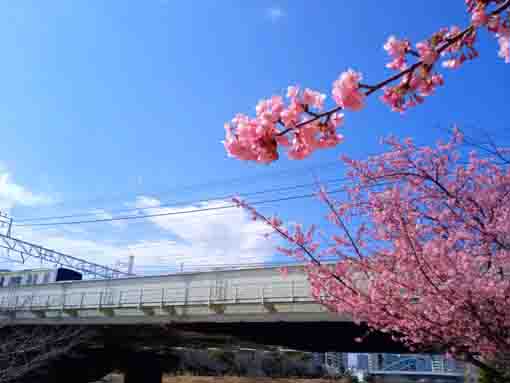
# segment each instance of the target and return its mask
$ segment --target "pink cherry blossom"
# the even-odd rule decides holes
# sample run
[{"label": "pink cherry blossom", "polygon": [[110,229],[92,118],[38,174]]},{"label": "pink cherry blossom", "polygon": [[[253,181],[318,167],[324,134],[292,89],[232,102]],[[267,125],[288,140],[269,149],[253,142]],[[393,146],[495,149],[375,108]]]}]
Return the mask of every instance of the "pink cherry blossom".
[{"label": "pink cherry blossom", "polygon": [[301,115],[304,111],[304,106],[296,101],[298,100],[293,100],[288,107],[281,112],[280,117],[282,122],[285,127],[292,127],[296,125],[299,121]]},{"label": "pink cherry blossom", "polygon": [[297,86],[289,86],[287,92],[287,97],[290,98],[295,98],[298,96],[299,92],[299,87]]},{"label": "pink cherry blossom", "polygon": [[487,26],[489,31],[494,33],[497,32],[500,24],[500,20],[501,20],[499,15],[496,15],[488,17],[488,21]]},{"label": "pink cherry blossom", "polygon": [[344,108],[358,111],[363,108],[365,95],[359,88],[359,83],[362,78],[362,74],[351,69],[349,69],[341,74],[338,80],[335,81],[333,85],[332,95],[336,103]]},{"label": "pink cherry blossom", "polygon": [[404,105],[405,103],[404,96],[400,90],[398,86],[394,87],[388,87],[384,89],[384,92],[380,100],[390,106],[393,111],[404,113],[405,109]]},{"label": "pink cherry blossom", "polygon": [[409,42],[405,40],[399,40],[394,36],[393,35],[389,37],[387,41],[384,45],[384,49],[387,51],[390,56],[395,57],[403,56],[404,55],[408,52],[409,48]]},{"label": "pink cherry blossom", "polygon": [[324,103],[326,96],[326,95],[319,93],[321,92],[314,91],[308,88],[307,88],[303,91],[302,100],[303,104],[312,106],[320,110],[323,108]]},{"label": "pink cherry blossom", "polygon": [[505,63],[510,63],[510,36],[502,36],[498,38],[498,42],[500,47],[498,54],[500,58],[501,56],[505,61]]},{"label": "pink cherry blossom", "polygon": [[485,7],[478,7],[472,14],[472,18],[471,18],[473,26],[478,27],[485,25],[489,22],[489,18],[485,11]]},{"label": "pink cherry blossom", "polygon": [[459,67],[459,66],[464,62],[459,59],[461,58],[451,58],[453,59],[449,59],[442,62],[442,66],[446,68],[453,69],[455,69]]},{"label": "pink cherry blossom", "polygon": [[317,139],[316,135],[320,130],[319,124],[309,124],[301,129],[297,132],[295,134],[288,151],[288,155],[290,159],[295,159],[299,160],[303,159],[307,157],[316,149],[317,145]]},{"label": "pink cherry blossom", "polygon": [[393,111],[402,113],[408,109],[422,103],[424,101],[424,97],[429,96],[433,93],[436,87],[444,84],[443,78],[440,74],[427,71],[422,72],[424,73],[412,73],[404,76],[400,84],[392,87],[386,87],[382,96],[381,99],[384,103],[388,104]]},{"label": "pink cherry blossom", "polygon": [[[238,115],[233,119],[232,124],[225,124],[226,138],[223,143],[229,155],[244,160],[251,160],[263,163],[268,163],[278,159],[277,144],[274,136],[276,131],[274,123],[252,119],[243,115]],[[259,109],[261,114],[266,115],[268,111],[264,106]]]},{"label": "pink cherry blossom", "polygon": [[337,127],[343,124],[344,118],[344,114],[342,113],[333,113],[331,116],[329,121],[332,126],[336,128]]},{"label": "pink cherry blossom", "polygon": [[390,69],[400,70],[404,70],[407,66],[406,54],[407,54],[410,48],[410,43],[406,40],[399,40],[394,36],[390,36],[387,41],[384,45],[384,48],[393,59],[394,60],[386,65]]},{"label": "pink cherry blossom", "polygon": [[416,44],[416,47],[420,56],[420,58],[424,64],[429,65],[433,65],[436,60],[437,60],[438,54],[436,50],[432,47],[428,41],[423,41]]}]

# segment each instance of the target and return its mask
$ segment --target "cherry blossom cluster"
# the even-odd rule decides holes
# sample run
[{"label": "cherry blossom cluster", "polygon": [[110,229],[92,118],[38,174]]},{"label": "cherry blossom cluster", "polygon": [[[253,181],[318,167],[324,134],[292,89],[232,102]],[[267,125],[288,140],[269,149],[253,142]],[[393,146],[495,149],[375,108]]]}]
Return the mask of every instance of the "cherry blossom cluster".
[{"label": "cherry blossom cluster", "polygon": [[485,27],[496,36],[500,47],[499,56],[504,59],[506,63],[510,63],[510,13],[489,13],[488,10],[491,6],[499,7],[499,9],[503,9],[507,2],[503,0],[481,1],[467,0],[468,9],[472,16],[472,25],[477,28],[480,27]]},{"label": "cherry blossom cluster", "polygon": [[[314,227],[307,231],[299,225],[288,229],[278,217],[267,218],[238,199],[239,204],[250,210],[255,219],[262,219],[287,241],[287,247],[279,249],[283,253],[309,263],[306,269],[315,298],[339,313],[352,315],[354,321],[367,323],[372,329],[393,334],[395,339],[417,349],[435,349],[439,346],[460,358],[472,357],[490,359],[498,353],[510,353],[510,159],[505,157],[508,151],[502,150],[497,161],[472,153],[465,159],[459,151],[463,136],[457,130],[449,142],[439,143],[434,147],[418,147],[409,139],[402,141],[391,138],[387,140],[389,151],[364,161],[344,159],[350,181],[345,198],[336,202],[326,190],[320,190],[319,196],[329,209],[328,219],[339,229],[331,236],[318,235]],[[321,261],[332,256],[336,257],[334,264]],[[506,164],[501,165],[501,158],[506,158]]]},{"label": "cherry blossom cluster", "polygon": [[382,89],[381,100],[394,111],[402,112],[423,102],[426,97],[434,93],[435,89],[444,84],[443,76],[437,70],[439,60],[444,68],[456,69],[465,62],[479,56],[475,46],[478,29],[485,28],[497,38],[500,47],[499,54],[506,62],[510,62],[510,0],[466,0],[466,5],[471,17],[471,24],[463,30],[456,26],[441,29],[426,40],[413,44],[408,40],[390,36],[383,47],[392,60],[386,66],[397,73],[374,85],[362,84],[362,74],[351,69],[341,73],[338,79],[334,81],[331,92],[333,106],[325,112],[326,94],[307,88],[301,89],[297,86],[289,86],[286,98],[276,95],[268,99],[260,101],[256,107],[256,114],[254,118],[241,114],[236,115],[231,122],[225,124],[226,136],[223,143],[228,154],[238,159],[269,163],[278,159],[280,146],[285,148],[290,159],[304,159],[318,149],[333,147],[344,141],[344,136],[337,131],[344,119],[343,110],[359,111],[363,109],[366,103],[366,97]]},{"label": "cherry blossom cluster", "polygon": [[[317,118],[296,129],[304,121],[305,116],[314,115],[322,110],[326,96],[316,91],[307,88],[303,90],[291,85],[288,89],[287,96],[288,104],[286,105],[282,97],[274,96],[270,99],[260,101],[257,106],[255,118],[240,114],[235,117],[232,122],[225,125],[226,134],[225,147],[229,154],[239,159],[267,163],[278,159],[278,144],[288,148],[288,156],[293,159],[303,159],[312,153],[315,149],[335,146],[343,141],[343,136],[336,131],[343,121],[343,113],[329,113],[325,120]],[[345,83],[346,88],[353,85],[346,80],[337,86]],[[355,103],[354,99],[348,99],[346,103]],[[347,91],[343,91],[342,96],[347,97]]]},{"label": "cherry blossom cluster", "polygon": [[[460,35],[461,31],[457,26],[449,29],[443,29],[436,33],[428,40],[415,44],[416,50],[412,49],[409,40],[399,40],[391,35],[384,48],[393,60],[387,64],[388,68],[405,72],[398,84],[384,87],[381,99],[384,103],[388,104],[393,111],[403,112],[407,109],[423,102],[425,97],[431,95],[436,87],[444,84],[443,76],[433,69],[442,54],[448,53],[452,57],[442,63],[444,67],[455,67],[450,63],[455,62],[457,68],[467,57],[472,58],[477,57],[473,47],[473,33]],[[465,48],[472,50],[468,55],[457,55],[466,58],[462,60],[454,55]],[[407,56],[416,57],[418,61],[410,67]],[[455,37],[459,41],[454,44],[447,45],[449,41]]]}]

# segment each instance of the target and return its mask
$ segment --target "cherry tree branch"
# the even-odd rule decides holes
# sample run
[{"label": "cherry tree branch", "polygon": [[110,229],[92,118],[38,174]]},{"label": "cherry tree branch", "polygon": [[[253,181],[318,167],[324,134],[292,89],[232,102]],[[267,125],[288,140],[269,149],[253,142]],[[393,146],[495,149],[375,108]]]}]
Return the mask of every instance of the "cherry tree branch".
[{"label": "cherry tree branch", "polygon": [[[249,206],[245,203],[235,200],[239,204],[243,207],[249,209],[252,214],[259,219],[263,221],[269,226],[273,228],[279,235],[287,241],[299,247],[308,257],[312,263],[319,267],[324,267],[320,261],[307,246],[300,242],[295,240],[286,230],[282,230],[280,226],[275,224],[269,219],[264,215]],[[360,293],[354,289],[345,282],[342,278],[337,275],[333,273],[329,272],[330,276],[354,293],[357,294]]]},{"label": "cherry tree branch", "polygon": [[[403,77],[412,73],[421,67],[429,66],[422,61],[424,60],[419,60],[411,66],[380,82],[373,85],[365,84],[359,84],[360,88],[366,89],[365,96],[369,96],[389,84]],[[310,113],[307,109],[305,112],[312,115],[312,117],[295,125],[296,126],[288,127],[275,135],[277,136],[282,136],[292,131],[319,120],[324,117],[328,118],[332,115],[342,110],[343,106],[337,106],[321,113]],[[476,28],[471,24],[470,26],[459,32],[435,49],[435,51],[438,56],[452,46],[460,41],[466,36],[476,31]],[[503,12],[510,7],[510,0],[506,0],[505,2],[488,15],[491,16],[496,16]],[[418,53],[412,50],[408,50],[409,53],[414,56],[419,57]]]}]

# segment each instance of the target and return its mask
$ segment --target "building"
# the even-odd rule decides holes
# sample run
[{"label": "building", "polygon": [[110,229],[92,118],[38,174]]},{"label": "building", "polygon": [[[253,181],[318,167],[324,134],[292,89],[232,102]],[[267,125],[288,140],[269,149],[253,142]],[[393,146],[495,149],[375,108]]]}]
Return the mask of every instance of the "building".
[{"label": "building", "polygon": [[393,370],[398,370],[402,369],[402,364],[401,362],[406,356],[399,354],[395,354],[383,353],[382,355],[381,353],[381,358],[382,364],[381,369],[384,370],[392,369]]},{"label": "building", "polygon": [[361,371],[368,371],[369,369],[369,354],[356,354],[355,369]]},{"label": "building", "polygon": [[324,365],[328,372],[333,374],[337,374],[341,373],[347,369],[348,365],[348,354],[339,352],[326,352],[324,355]]},{"label": "building", "polygon": [[[364,358],[359,359],[357,368],[363,371],[366,362],[368,371],[417,371],[443,373],[454,373],[463,372],[465,368],[464,363],[455,360],[444,355],[410,354],[400,354],[379,353],[375,354],[369,354]],[[359,357],[364,354],[359,354]]]},{"label": "building", "polygon": [[432,364],[431,362],[431,367],[433,372],[444,372],[445,370],[445,361],[443,356],[441,355],[433,355],[431,358]]},{"label": "building", "polygon": [[372,371],[381,370],[382,366],[382,358],[381,354],[377,353],[371,353],[369,354],[368,355],[368,371]]},{"label": "building", "polygon": [[455,360],[444,355],[431,355],[431,370],[434,372],[461,372],[465,370],[465,366],[464,363]]},{"label": "building", "polygon": [[428,355],[417,355],[416,362],[416,370],[419,371],[432,371],[432,360],[430,356]]},{"label": "building", "polygon": [[340,374],[348,368],[348,353],[333,352],[317,353],[317,352],[312,354],[312,362],[314,366],[319,366],[323,367],[331,374]]}]

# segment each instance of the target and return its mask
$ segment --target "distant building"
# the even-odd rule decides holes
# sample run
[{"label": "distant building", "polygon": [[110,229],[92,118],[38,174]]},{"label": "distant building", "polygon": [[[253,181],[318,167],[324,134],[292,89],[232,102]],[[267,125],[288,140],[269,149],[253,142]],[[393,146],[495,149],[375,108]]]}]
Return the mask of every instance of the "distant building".
[{"label": "distant building", "polygon": [[369,354],[356,354],[356,358],[355,369],[361,371],[368,371],[369,369]]},{"label": "distant building", "polygon": [[400,369],[399,366],[402,359],[402,356],[399,354],[395,354],[383,353],[382,355],[381,353],[382,364],[381,369],[385,370],[390,369]]},{"label": "distant building", "polygon": [[381,370],[382,366],[382,354],[378,353],[372,353],[368,354],[368,370],[370,371]]},{"label": "distant building", "polygon": [[444,372],[445,370],[445,361],[443,356],[441,355],[434,355],[431,357],[432,363],[432,371],[435,372]]},{"label": "distant building", "polygon": [[447,357],[444,355],[410,354],[371,353],[373,354],[358,354],[358,361],[355,369],[361,371],[365,370],[372,371],[415,371],[445,373],[456,373],[463,372],[465,368],[463,363]]},{"label": "distant building", "polygon": [[432,360],[430,356],[428,355],[419,355],[416,359],[416,370],[419,371],[432,371]]},{"label": "distant building", "polygon": [[464,371],[465,367],[464,363],[455,360],[444,355],[431,355],[431,368],[433,372],[460,372]]},{"label": "distant building", "polygon": [[324,355],[324,365],[328,371],[328,372],[336,374],[340,373],[346,370],[348,365],[348,354],[339,352],[326,352]]}]

